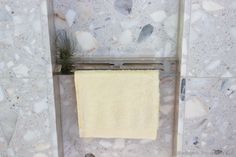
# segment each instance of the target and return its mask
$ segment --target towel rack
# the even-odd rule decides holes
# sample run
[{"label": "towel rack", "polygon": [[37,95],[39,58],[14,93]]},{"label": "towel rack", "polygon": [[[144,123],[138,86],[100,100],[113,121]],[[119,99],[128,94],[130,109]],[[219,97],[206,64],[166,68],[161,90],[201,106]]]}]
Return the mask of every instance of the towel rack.
[{"label": "towel rack", "polygon": [[177,62],[176,58],[172,57],[155,58],[151,57],[137,58],[88,58],[84,58],[76,57],[78,58],[74,58],[70,61],[73,67],[73,71],[78,70],[128,70],[158,70],[166,72],[176,71],[175,67]]},{"label": "towel rack", "polygon": [[[98,57],[94,58],[90,57],[84,58],[86,57],[74,57],[74,58],[70,60],[70,62],[73,68],[72,67],[72,72],[76,71],[77,70],[160,70],[162,76],[163,75],[175,75],[177,71],[176,67],[177,67],[178,62],[177,58],[173,57],[161,57],[157,58],[153,57],[146,57],[140,58],[142,57],[135,58],[131,57],[121,58],[116,58],[102,57],[98,58]],[[54,74],[57,75],[61,75],[60,71],[61,67],[60,65],[55,65],[54,70]]]}]

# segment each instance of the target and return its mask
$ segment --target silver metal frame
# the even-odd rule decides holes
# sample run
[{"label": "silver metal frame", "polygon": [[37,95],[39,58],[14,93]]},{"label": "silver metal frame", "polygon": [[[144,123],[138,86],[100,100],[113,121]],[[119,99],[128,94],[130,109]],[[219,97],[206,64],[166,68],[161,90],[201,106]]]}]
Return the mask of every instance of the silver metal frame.
[{"label": "silver metal frame", "polygon": [[84,58],[74,58],[70,61],[73,67],[73,71],[78,70],[154,70],[167,71],[171,71],[171,68],[172,64],[176,64],[177,61],[176,58],[127,58],[86,58],[82,57]]}]

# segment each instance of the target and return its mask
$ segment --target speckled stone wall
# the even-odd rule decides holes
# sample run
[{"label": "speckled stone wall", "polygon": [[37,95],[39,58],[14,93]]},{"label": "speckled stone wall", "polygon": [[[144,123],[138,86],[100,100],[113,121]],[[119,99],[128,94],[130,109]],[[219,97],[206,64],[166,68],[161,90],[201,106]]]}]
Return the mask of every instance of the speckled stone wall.
[{"label": "speckled stone wall", "polygon": [[90,0],[88,1],[84,0],[80,1],[74,0],[54,0],[55,20],[55,25],[57,30],[64,29],[71,31],[77,39],[78,43],[78,47],[77,56],[94,57],[94,56],[125,57],[133,56],[138,57],[176,57],[177,25],[179,0],[106,0],[108,1],[100,0]]},{"label": "speckled stone wall", "polygon": [[183,34],[181,46],[182,47],[180,56],[181,62],[181,71],[179,107],[178,134],[178,156],[183,157],[195,156],[198,157],[210,157],[214,156],[231,157],[236,157],[236,114],[236,96],[235,92],[236,88],[236,73],[235,68],[236,52],[235,54],[236,39],[235,35],[236,27],[236,2],[231,0],[185,0],[183,24]]},{"label": "speckled stone wall", "polygon": [[58,155],[57,135],[56,131],[55,110],[53,90],[52,71],[50,47],[49,35],[48,12],[48,1],[44,0],[1,0],[0,3],[0,157],[57,157]]},{"label": "speckled stone wall", "polygon": [[[236,125],[235,121],[236,83],[235,53],[236,37],[236,2],[229,0],[184,0],[183,5],[183,30],[180,45],[180,75],[178,109],[177,144],[173,147],[177,147],[177,156],[182,157],[196,156],[201,157],[219,156],[236,157]],[[48,14],[47,5],[49,1],[43,0],[1,0],[0,5],[0,113],[0,156],[7,157],[53,157],[58,155],[58,148],[53,90],[52,68],[48,27],[52,24],[48,23]],[[56,29],[67,29],[74,34],[78,42],[78,51],[77,56],[127,56],[176,57],[176,44],[178,1],[172,0],[151,0],[147,1],[141,0],[134,1],[128,0],[91,1],[59,0],[54,0],[54,12]],[[84,140],[79,138],[75,110],[75,99],[73,89],[73,80],[71,76],[62,76],[60,80],[62,101],[62,114],[64,153],[66,157],[83,156],[89,152],[101,157],[110,156],[155,156],[168,157],[172,155],[173,142],[174,86],[175,75],[161,75],[161,107],[160,128],[157,141],[115,139],[117,140],[91,139]]]}]

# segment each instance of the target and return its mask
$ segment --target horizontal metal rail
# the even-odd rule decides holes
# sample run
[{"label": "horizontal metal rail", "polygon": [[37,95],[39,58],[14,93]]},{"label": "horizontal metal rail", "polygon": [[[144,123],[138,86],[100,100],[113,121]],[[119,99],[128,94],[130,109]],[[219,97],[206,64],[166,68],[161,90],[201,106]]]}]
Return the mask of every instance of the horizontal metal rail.
[{"label": "horizontal metal rail", "polygon": [[73,71],[78,70],[153,70],[170,71],[172,66],[175,66],[177,61],[176,58],[81,58],[74,58],[70,61],[73,67]]}]

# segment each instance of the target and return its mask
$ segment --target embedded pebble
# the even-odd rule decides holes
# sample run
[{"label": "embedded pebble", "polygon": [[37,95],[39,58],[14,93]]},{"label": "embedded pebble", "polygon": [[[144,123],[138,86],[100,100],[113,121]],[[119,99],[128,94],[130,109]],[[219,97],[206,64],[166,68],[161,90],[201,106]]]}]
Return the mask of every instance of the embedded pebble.
[{"label": "embedded pebble", "polygon": [[96,156],[91,153],[89,153],[84,156],[86,157],[94,157]]},{"label": "embedded pebble", "polygon": [[212,70],[216,69],[220,64],[222,62],[219,60],[215,60],[217,61],[214,61],[207,66],[206,69],[207,70],[209,71]]},{"label": "embedded pebble", "polygon": [[40,6],[42,15],[43,15],[47,16],[48,14],[48,6],[47,1],[41,1],[41,2]]},{"label": "embedded pebble", "polygon": [[34,139],[36,135],[36,133],[32,131],[28,131],[24,134],[23,138],[24,140],[29,142],[30,141]]},{"label": "embedded pebble", "polygon": [[193,142],[194,145],[198,145],[199,143],[199,138],[198,137],[194,137]]},{"label": "embedded pebble", "polygon": [[214,154],[218,155],[224,152],[221,150],[213,150]]},{"label": "embedded pebble", "polygon": [[[9,148],[5,149],[7,153],[7,157],[16,157],[17,156],[14,149],[12,148]],[[4,149],[4,148],[3,147],[3,149]],[[0,148],[0,150],[1,150],[1,149]]]},{"label": "embedded pebble", "polygon": [[129,152],[138,148],[139,146],[139,144],[132,144],[128,145],[125,147],[123,152],[125,152],[123,153]]},{"label": "embedded pebble", "polygon": [[140,142],[138,143],[143,144],[147,144],[153,142],[153,140],[140,140]]},{"label": "embedded pebble", "polygon": [[128,15],[130,14],[132,10],[133,2],[132,0],[117,0],[114,2],[114,6],[117,11],[124,15]]},{"label": "embedded pebble", "polygon": [[101,140],[99,143],[100,145],[106,148],[108,148],[112,146],[112,143],[111,143],[107,141]]},{"label": "embedded pebble", "polygon": [[34,157],[47,157],[49,156],[43,153],[38,153],[33,156]]},{"label": "embedded pebble", "polygon": [[34,145],[36,146],[34,147],[36,151],[42,151],[46,150],[50,148],[50,144],[36,144],[38,145]]},{"label": "embedded pebble", "polygon": [[0,62],[0,72],[2,73],[5,66],[4,62]]},{"label": "embedded pebble", "polygon": [[76,37],[79,45],[82,50],[86,52],[90,52],[96,50],[98,48],[98,44],[96,39],[92,36],[92,34],[88,32],[87,32],[80,31],[76,32]]},{"label": "embedded pebble", "polygon": [[114,157],[109,153],[102,153],[98,156],[101,157]]},{"label": "embedded pebble", "polygon": [[27,51],[26,52],[32,55],[32,52],[29,47],[25,46],[23,46],[23,49]]},{"label": "embedded pebble", "polygon": [[230,33],[235,40],[236,38],[236,27],[232,27],[230,30]]},{"label": "embedded pebble", "polygon": [[120,22],[121,27],[124,29],[129,29],[136,26],[137,24],[138,26],[138,21],[130,19],[126,20],[124,20]]},{"label": "embedded pebble", "polygon": [[21,24],[23,21],[23,19],[19,16],[13,16],[13,21],[15,25]]},{"label": "embedded pebble", "polygon": [[192,13],[191,16],[191,23],[195,23],[196,22],[202,18],[203,18],[205,14],[204,13],[203,11],[196,11]]},{"label": "embedded pebble", "polygon": [[5,141],[6,139],[7,143],[9,143],[11,139],[13,134],[14,134],[15,129],[18,116],[16,113],[9,109],[4,108],[6,109],[2,110],[1,109],[0,119],[3,121],[0,121],[0,123],[2,130],[3,131],[5,136]]},{"label": "embedded pebble", "polygon": [[207,114],[208,110],[207,112],[207,106],[200,101],[200,100],[196,98],[192,98],[186,101],[185,114],[185,118],[188,119],[194,118],[201,117]]},{"label": "embedded pebble", "polygon": [[4,95],[2,87],[0,87],[0,102],[4,100]]},{"label": "embedded pebble", "polygon": [[14,56],[16,60],[19,60],[20,58],[21,57],[17,54],[14,55],[16,56]]},{"label": "embedded pebble", "polygon": [[13,68],[14,74],[15,72],[16,77],[26,77],[30,75],[28,74],[29,72],[28,66],[27,68],[25,65],[21,64]]},{"label": "embedded pebble", "polygon": [[68,26],[72,26],[72,24],[73,24],[75,20],[76,12],[73,10],[69,9],[66,14],[65,17],[66,21],[68,25]]},{"label": "embedded pebble", "polygon": [[5,5],[5,9],[9,12],[13,11],[12,10],[8,5]]},{"label": "embedded pebble", "polygon": [[175,38],[177,33],[177,24],[178,16],[175,14],[172,15],[167,18],[166,19],[164,22],[164,27],[165,31],[170,38]]},{"label": "embedded pebble", "polygon": [[15,64],[11,61],[7,63],[7,67],[9,68],[13,66]]},{"label": "embedded pebble", "polygon": [[165,56],[169,56],[170,52],[171,54],[172,46],[170,42],[166,42],[165,47]]},{"label": "embedded pebble", "polygon": [[133,39],[132,34],[133,33],[129,30],[125,30],[127,31],[122,32],[119,38],[119,42],[123,45],[126,45],[131,43]]},{"label": "embedded pebble", "polygon": [[206,146],[206,142],[202,141],[201,144],[201,146]]},{"label": "embedded pebble", "polygon": [[119,139],[115,140],[113,147],[113,149],[121,149],[125,147],[125,140],[123,139]]},{"label": "embedded pebble", "polygon": [[150,15],[150,16],[154,22],[162,22],[167,16],[165,11],[161,10],[156,12],[155,12]]},{"label": "embedded pebble", "polygon": [[154,27],[150,24],[148,24],[144,26],[141,31],[138,38],[138,42],[141,42],[145,40],[149,37],[151,37],[149,36],[153,33]]},{"label": "embedded pebble", "polygon": [[12,20],[12,16],[4,9],[0,9],[0,21],[3,22]]},{"label": "embedded pebble", "polygon": [[205,1],[202,1],[202,6],[204,10],[209,11],[216,11],[224,9],[224,7],[217,3],[209,0]]},{"label": "embedded pebble", "polygon": [[39,102],[35,102],[34,104],[33,111],[37,113],[40,113],[48,108],[48,105],[46,99],[44,99]]}]

